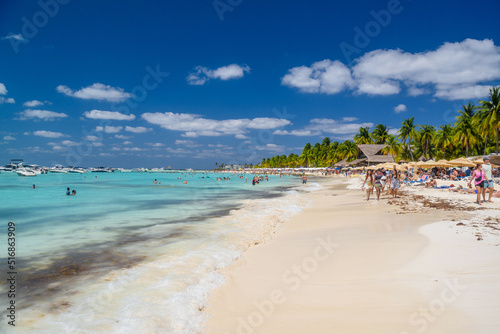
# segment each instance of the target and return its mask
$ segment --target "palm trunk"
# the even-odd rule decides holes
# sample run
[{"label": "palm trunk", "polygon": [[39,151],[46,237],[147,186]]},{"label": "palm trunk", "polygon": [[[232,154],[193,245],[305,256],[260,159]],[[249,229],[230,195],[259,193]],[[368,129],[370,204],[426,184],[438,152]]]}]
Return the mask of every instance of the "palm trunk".
[{"label": "palm trunk", "polygon": [[487,142],[488,136],[485,136],[484,148],[484,152],[483,155],[486,155]]}]

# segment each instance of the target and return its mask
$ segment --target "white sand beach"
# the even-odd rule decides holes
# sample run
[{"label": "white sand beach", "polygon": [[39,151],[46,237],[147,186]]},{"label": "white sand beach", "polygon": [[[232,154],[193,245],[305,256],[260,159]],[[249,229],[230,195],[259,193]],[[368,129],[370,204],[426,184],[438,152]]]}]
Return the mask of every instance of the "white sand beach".
[{"label": "white sand beach", "polygon": [[500,225],[497,220],[500,200],[484,205],[484,209],[474,212],[478,205],[473,206],[474,196],[452,193],[446,190],[414,188],[395,202],[386,195],[379,201],[365,201],[363,190],[345,188],[349,182],[352,188],[359,187],[356,180],[333,177],[322,183],[323,189],[306,195],[312,200],[312,206],[288,220],[272,242],[252,247],[233,265],[223,270],[226,280],[223,286],[213,291],[205,312],[209,317],[205,333],[434,333],[500,333],[500,317]]}]

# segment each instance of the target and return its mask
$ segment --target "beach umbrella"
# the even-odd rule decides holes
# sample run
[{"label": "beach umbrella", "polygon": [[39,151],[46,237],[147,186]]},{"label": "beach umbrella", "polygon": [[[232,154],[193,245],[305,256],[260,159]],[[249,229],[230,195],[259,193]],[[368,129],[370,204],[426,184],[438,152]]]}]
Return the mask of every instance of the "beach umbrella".
[{"label": "beach umbrella", "polygon": [[456,159],[449,161],[449,164],[453,166],[464,167],[475,167],[476,163],[475,165],[471,160],[464,158],[459,158],[457,159]]},{"label": "beach umbrella", "polygon": [[[477,159],[472,162],[475,164],[484,164],[484,160],[481,158]],[[498,166],[496,165],[491,163],[491,164],[493,168],[497,168]]]},{"label": "beach umbrella", "polygon": [[420,164],[419,163],[419,167],[428,168],[436,166],[436,162],[434,160],[430,160],[425,162],[424,162]]},{"label": "beach umbrella", "polygon": [[435,166],[440,167],[453,167],[453,165],[449,163],[446,159],[442,159],[438,161],[437,161],[435,165]]}]

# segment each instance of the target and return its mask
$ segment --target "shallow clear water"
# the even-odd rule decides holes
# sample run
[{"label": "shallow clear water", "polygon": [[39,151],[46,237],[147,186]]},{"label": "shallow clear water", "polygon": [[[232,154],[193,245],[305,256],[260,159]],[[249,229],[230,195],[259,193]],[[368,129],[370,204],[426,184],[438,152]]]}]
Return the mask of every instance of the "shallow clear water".
[{"label": "shallow clear water", "polygon": [[[297,178],[270,176],[270,180],[252,187],[250,175],[247,184],[237,176],[231,175],[231,181],[216,181],[217,174],[121,173],[50,174],[30,178],[3,172],[0,176],[0,216],[4,219],[5,231],[8,220],[16,223],[18,268],[19,274],[19,316],[21,328],[17,327],[17,332],[83,333],[88,332],[197,333],[205,317],[202,311],[210,290],[223,283],[223,276],[215,271],[232,263],[248,246],[266,240],[288,216],[297,212],[305,205],[304,197],[289,188],[300,183]],[[65,196],[67,186],[78,191],[75,196]],[[5,263],[4,255],[0,254],[0,262]],[[155,178],[162,184],[153,184]],[[6,286],[0,286],[2,295]]]}]

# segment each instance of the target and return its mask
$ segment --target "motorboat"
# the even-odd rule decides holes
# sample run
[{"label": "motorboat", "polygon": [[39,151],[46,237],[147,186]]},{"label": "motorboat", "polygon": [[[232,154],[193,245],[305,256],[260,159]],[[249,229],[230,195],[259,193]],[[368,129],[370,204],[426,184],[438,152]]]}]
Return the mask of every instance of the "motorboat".
[{"label": "motorboat", "polygon": [[24,160],[22,159],[11,159],[10,163],[6,164],[3,168],[3,171],[8,172],[13,172],[17,170],[18,168],[22,168],[23,166]]},{"label": "motorboat", "polygon": [[33,177],[31,176],[35,176],[38,174],[35,171],[28,168],[18,168],[16,171],[16,173],[20,176],[28,176]]},{"label": "motorboat", "polygon": [[74,167],[68,170],[69,173],[75,173],[82,174],[88,172],[85,169],[76,167]]},{"label": "motorboat", "polygon": [[49,168],[48,172],[53,173],[62,173],[66,174],[68,173],[68,169],[60,167],[51,167],[53,168]]},{"label": "motorboat", "polygon": [[109,173],[112,171],[107,167],[98,167],[96,168],[90,168],[90,171],[94,173]]}]

